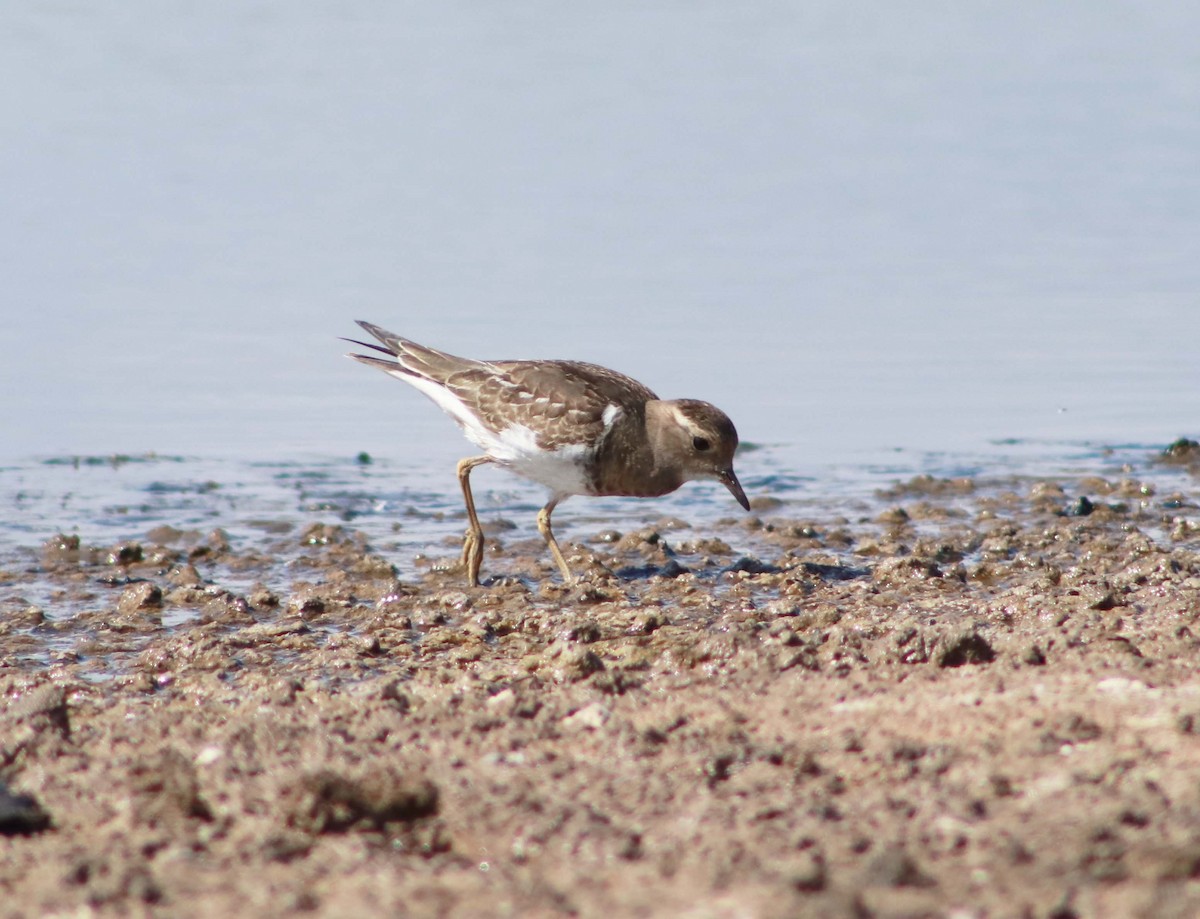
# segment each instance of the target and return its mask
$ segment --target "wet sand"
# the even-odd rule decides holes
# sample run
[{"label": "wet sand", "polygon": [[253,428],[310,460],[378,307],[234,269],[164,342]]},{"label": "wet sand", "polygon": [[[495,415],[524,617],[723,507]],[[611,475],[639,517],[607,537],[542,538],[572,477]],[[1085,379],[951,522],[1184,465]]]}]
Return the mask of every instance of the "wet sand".
[{"label": "wet sand", "polygon": [[[1188,446],[1123,478],[981,480],[916,478],[882,493],[871,517],[792,516],[787,504],[760,497],[751,515],[699,527],[672,518],[633,532],[599,529],[560,537],[581,585],[563,588],[542,545],[487,520],[486,587],[470,590],[433,558],[405,577],[350,524],[263,526],[257,543],[233,545],[223,533],[156,527],[125,543],[97,546],[75,536],[50,538],[26,564],[4,570],[0,612],[0,884],[3,916],[79,915],[782,916],[1193,916],[1200,910],[1200,467]],[[52,604],[32,604],[22,591],[35,582],[53,584]]]}]

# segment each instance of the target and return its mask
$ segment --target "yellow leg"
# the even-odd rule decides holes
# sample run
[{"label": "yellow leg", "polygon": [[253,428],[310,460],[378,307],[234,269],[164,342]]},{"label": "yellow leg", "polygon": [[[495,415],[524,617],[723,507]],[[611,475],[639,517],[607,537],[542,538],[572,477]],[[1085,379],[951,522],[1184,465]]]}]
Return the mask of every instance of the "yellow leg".
[{"label": "yellow leg", "polygon": [[468,517],[469,526],[464,538],[461,564],[466,570],[470,586],[479,586],[479,574],[483,553],[483,533],[477,515],[469,482],[469,476],[472,469],[480,465],[493,462],[490,456],[476,456],[461,460],[457,466],[457,474],[463,494]]},{"label": "yellow leg", "polygon": [[560,497],[554,497],[542,508],[537,517],[537,523],[539,531],[550,548],[551,553],[561,572],[565,581],[568,585],[573,584],[575,580],[565,561],[551,528],[551,514],[559,501]]}]

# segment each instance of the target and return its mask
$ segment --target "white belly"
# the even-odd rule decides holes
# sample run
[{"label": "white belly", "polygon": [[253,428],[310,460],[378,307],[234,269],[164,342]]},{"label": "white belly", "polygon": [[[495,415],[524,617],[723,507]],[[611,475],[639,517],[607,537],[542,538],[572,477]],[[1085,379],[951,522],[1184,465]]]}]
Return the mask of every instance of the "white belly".
[{"label": "white belly", "polygon": [[514,426],[503,431],[499,437],[490,437],[491,443],[480,443],[488,453],[516,473],[545,486],[558,496],[591,494],[591,486],[585,472],[591,451],[583,445],[569,445],[553,451],[545,451],[537,447],[534,432],[523,426]]}]

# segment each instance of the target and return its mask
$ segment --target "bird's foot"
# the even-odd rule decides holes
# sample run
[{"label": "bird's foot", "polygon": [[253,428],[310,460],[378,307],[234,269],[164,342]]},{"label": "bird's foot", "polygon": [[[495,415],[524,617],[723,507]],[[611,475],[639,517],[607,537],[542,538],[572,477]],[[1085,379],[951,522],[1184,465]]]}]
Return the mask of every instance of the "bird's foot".
[{"label": "bird's foot", "polygon": [[460,561],[460,567],[467,575],[469,586],[475,587],[480,586],[479,575],[482,563],[484,542],[482,530],[468,529],[465,534],[462,553]]}]

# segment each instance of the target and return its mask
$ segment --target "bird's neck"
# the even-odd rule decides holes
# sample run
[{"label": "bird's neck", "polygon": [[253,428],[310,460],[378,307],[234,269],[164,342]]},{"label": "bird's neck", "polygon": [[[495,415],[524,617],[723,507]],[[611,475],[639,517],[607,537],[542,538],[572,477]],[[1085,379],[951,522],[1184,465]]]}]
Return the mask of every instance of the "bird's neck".
[{"label": "bird's neck", "polygon": [[677,463],[673,462],[668,440],[672,425],[676,424],[670,407],[658,399],[645,403],[644,411],[630,411],[617,422],[597,457],[600,464],[599,486],[602,494],[640,496],[650,497],[666,494],[678,488],[684,480]]}]

